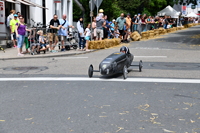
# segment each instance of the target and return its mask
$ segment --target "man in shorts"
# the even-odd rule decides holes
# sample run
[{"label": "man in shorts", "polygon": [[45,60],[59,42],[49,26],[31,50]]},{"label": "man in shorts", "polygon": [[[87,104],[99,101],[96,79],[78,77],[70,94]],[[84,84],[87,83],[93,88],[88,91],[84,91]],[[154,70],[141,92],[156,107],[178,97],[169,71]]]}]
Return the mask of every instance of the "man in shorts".
[{"label": "man in shorts", "polygon": [[103,16],[102,17],[102,18],[96,22],[96,36],[97,34],[96,40],[102,40],[104,34],[103,33],[103,28],[106,24],[106,23]]},{"label": "man in shorts", "polygon": [[16,44],[16,36],[15,31],[16,23],[20,23],[19,22],[18,18],[17,20],[18,16],[17,14],[12,15],[14,16],[14,20],[13,18],[10,22],[11,39],[13,42],[13,46],[16,47],[17,47]]},{"label": "man in shorts", "polygon": [[68,24],[70,23],[66,20],[67,17],[64,13],[61,20],[60,18],[59,21],[59,22],[61,26],[60,31],[59,29],[58,34],[61,38],[61,45],[62,43],[61,51],[65,51],[65,47],[64,44],[66,41],[68,33],[68,27],[74,28],[74,26]]},{"label": "man in shorts", "polygon": [[[58,42],[58,31],[61,27],[60,23],[58,19],[58,16],[56,15],[54,15],[52,20],[50,22],[50,28],[49,33],[50,31],[49,36],[50,48],[50,52],[54,53],[58,51],[54,50],[55,47]],[[54,41],[54,45],[52,47],[52,45]]]},{"label": "man in shorts", "polygon": [[116,22],[119,28],[120,36],[121,40],[122,38],[123,35],[123,42],[124,40],[124,23],[126,23],[126,19],[124,17],[124,13],[121,13],[121,16],[117,18]]}]

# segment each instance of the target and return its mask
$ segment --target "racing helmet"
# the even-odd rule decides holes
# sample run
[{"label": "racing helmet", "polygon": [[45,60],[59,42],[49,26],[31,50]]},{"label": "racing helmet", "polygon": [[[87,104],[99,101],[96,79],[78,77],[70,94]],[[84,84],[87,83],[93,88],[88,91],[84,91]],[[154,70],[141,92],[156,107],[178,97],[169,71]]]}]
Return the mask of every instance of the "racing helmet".
[{"label": "racing helmet", "polygon": [[125,46],[123,46],[120,48],[120,52],[124,52],[123,51],[127,54],[131,53],[129,52],[129,48]]}]

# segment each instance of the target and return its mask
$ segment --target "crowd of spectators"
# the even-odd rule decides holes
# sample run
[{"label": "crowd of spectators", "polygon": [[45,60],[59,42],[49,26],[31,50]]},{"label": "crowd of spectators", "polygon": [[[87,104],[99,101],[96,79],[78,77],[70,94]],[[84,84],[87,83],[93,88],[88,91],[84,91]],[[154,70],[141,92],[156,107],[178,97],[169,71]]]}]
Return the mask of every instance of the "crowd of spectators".
[{"label": "crowd of spectators", "polygon": [[[104,15],[103,9],[100,9],[98,15],[93,17],[91,25],[89,22],[84,28],[83,17],[80,17],[78,22],[76,26],[78,30],[79,42],[79,49],[85,51],[91,51],[88,49],[89,41],[94,40],[110,39],[115,38],[120,38],[122,42],[127,43],[130,41],[129,36],[132,32],[137,31],[140,33],[149,30],[160,28],[160,27],[166,29],[170,28],[184,25],[190,23],[199,23],[200,19],[196,18],[180,17],[179,19],[175,18],[171,18],[170,16],[161,16],[163,17],[155,16],[148,16],[145,14],[139,14],[132,16],[129,14],[120,13],[122,14],[116,19],[111,19],[106,15]],[[59,20],[57,15],[54,15],[50,22],[48,37],[49,41],[49,45],[45,44],[46,42],[43,36],[43,32],[38,30],[38,34],[39,38],[38,41],[39,46],[35,46],[31,47],[33,53],[35,48],[38,54],[41,51],[45,51],[49,48],[52,53],[59,52],[54,49],[59,40],[58,38],[60,35],[61,47],[61,51],[65,51],[65,47],[64,45],[67,40],[68,32],[68,28],[74,28],[74,26],[70,25],[66,18],[68,17],[64,14]],[[29,49],[30,45],[28,39],[27,32],[31,32],[27,27],[25,23],[24,24],[24,19],[22,15],[18,12],[16,14],[15,10],[10,10],[10,14],[7,18],[7,25],[10,29],[11,37],[12,42],[13,40],[13,46],[18,48],[18,56],[22,56],[26,53],[30,53],[28,49]],[[22,51],[22,47],[25,42],[26,46],[26,51],[24,52]]]}]

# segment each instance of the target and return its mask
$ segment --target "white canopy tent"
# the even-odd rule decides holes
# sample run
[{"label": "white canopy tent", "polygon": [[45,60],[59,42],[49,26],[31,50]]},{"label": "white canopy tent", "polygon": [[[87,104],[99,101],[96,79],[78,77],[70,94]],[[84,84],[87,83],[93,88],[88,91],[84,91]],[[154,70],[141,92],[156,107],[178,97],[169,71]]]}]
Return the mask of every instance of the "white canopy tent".
[{"label": "white canopy tent", "polygon": [[170,6],[168,6],[156,14],[159,16],[163,16],[168,15],[166,16],[171,16],[171,18],[179,18],[180,12],[178,12],[169,5]]},{"label": "white canopy tent", "polygon": [[193,12],[192,12],[188,14],[187,13],[186,17],[200,17],[198,15]]}]

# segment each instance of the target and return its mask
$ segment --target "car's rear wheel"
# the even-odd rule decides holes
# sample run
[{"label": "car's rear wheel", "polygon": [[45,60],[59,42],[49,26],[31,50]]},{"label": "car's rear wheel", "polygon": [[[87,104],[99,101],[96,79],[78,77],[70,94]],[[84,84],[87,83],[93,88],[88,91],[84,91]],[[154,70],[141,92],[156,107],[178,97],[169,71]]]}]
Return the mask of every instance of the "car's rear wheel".
[{"label": "car's rear wheel", "polygon": [[128,66],[124,65],[123,72],[123,78],[126,79],[127,79],[128,71],[127,67]]},{"label": "car's rear wheel", "polygon": [[93,77],[93,65],[90,65],[88,70],[88,74],[89,78]]}]

